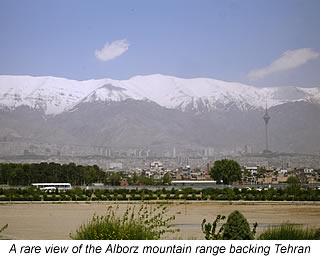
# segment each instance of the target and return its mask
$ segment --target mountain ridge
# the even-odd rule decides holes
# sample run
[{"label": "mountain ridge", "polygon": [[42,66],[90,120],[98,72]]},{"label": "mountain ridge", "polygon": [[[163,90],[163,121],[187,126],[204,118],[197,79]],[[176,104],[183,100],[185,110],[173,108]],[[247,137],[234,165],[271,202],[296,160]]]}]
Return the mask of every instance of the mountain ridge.
[{"label": "mountain ridge", "polygon": [[94,102],[98,101],[105,102],[118,102],[128,99],[153,101],[161,106],[172,109],[197,113],[201,113],[207,111],[213,111],[223,109],[228,109],[233,106],[242,111],[253,109],[263,109],[267,101],[269,107],[290,102],[301,101],[320,103],[320,88],[280,87],[259,88],[235,82],[227,82],[219,80],[207,78],[202,78],[186,79],[170,76],[158,74],[143,76],[136,76],[126,80],[115,80],[107,78],[103,79],[79,81],[49,76],[34,77],[30,76],[22,76],[0,75],[0,108],[5,108],[13,110],[20,106],[27,106],[33,109],[42,110],[45,115],[55,115],[74,110],[76,106],[82,103]]}]

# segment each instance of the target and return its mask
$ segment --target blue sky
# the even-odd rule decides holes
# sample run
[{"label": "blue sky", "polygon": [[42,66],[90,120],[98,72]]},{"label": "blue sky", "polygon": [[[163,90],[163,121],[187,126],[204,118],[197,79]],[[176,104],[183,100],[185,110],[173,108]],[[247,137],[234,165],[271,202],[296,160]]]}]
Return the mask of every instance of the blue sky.
[{"label": "blue sky", "polygon": [[75,1],[71,0],[33,1],[0,0],[0,74],[29,75],[39,76],[48,75],[80,80],[97,78],[127,79],[136,75],[163,74],[186,78],[206,77],[229,81],[236,81],[257,86],[273,86],[292,85],[310,87],[320,87],[320,1],[316,0],[275,0],[263,1],[257,0],[227,1],[204,0],[196,1],[179,0],[143,1]]}]

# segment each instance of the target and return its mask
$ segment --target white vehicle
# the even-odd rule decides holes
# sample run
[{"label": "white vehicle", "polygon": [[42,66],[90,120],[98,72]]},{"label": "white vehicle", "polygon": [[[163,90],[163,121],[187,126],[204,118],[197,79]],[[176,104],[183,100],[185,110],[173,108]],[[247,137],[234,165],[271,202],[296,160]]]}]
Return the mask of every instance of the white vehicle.
[{"label": "white vehicle", "polygon": [[33,183],[32,186],[41,189],[39,190],[51,191],[55,191],[57,188],[60,192],[60,190],[67,190],[72,188],[71,184],[69,183]]}]

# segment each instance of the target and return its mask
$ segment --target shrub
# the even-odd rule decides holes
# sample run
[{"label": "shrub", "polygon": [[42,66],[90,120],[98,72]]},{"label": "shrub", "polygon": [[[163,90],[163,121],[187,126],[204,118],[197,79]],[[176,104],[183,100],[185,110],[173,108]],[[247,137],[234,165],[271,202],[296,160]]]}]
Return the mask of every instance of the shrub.
[{"label": "shrub", "polygon": [[222,224],[220,228],[216,234],[216,230],[217,226],[220,221],[225,219],[225,216],[218,215],[213,223],[211,225],[210,223],[206,224],[206,220],[204,219],[201,226],[206,239],[209,240],[221,240],[219,239],[228,240],[253,240],[256,232],[257,223],[255,223],[252,232],[250,229],[249,224],[247,220],[240,212],[236,210],[229,215],[226,223]]},{"label": "shrub", "polygon": [[225,219],[225,216],[217,215],[217,216],[213,223],[212,224],[208,223],[206,225],[206,219],[204,219],[201,225],[202,231],[204,233],[206,241],[207,240],[218,240],[222,239],[222,233],[224,225],[224,224],[221,226],[217,233],[216,234],[216,229],[218,224],[220,221]]},{"label": "shrub", "polygon": [[291,223],[284,223],[279,226],[271,227],[270,227],[259,236],[258,239],[263,240],[320,240],[320,230],[319,228],[314,230],[312,229],[304,228],[300,227],[295,224]]},{"label": "shrub", "polygon": [[252,230],[251,232],[249,224],[247,220],[238,210],[235,211],[229,215],[226,223],[224,227],[224,231],[223,234],[222,239],[227,240],[250,240],[254,239],[255,232],[257,224],[257,222],[254,226],[253,232]]},{"label": "shrub", "polygon": [[107,210],[107,216],[98,216],[94,215],[92,219],[88,223],[81,225],[75,234],[70,234],[70,238],[78,240],[150,240],[159,239],[164,234],[168,232],[177,232],[179,229],[172,229],[170,224],[175,218],[175,216],[167,217],[167,208],[161,205],[149,209],[147,205],[142,205],[137,213],[134,207],[129,207],[121,217],[116,215],[118,207],[114,210],[111,205]]}]

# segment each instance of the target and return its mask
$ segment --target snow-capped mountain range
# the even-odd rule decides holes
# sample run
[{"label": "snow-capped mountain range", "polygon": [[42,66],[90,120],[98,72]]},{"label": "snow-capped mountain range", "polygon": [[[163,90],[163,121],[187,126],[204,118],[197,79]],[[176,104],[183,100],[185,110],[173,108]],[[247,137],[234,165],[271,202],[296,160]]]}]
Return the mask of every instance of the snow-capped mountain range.
[{"label": "snow-capped mountain range", "polygon": [[269,107],[291,102],[300,101],[306,101],[316,103],[320,103],[320,88],[279,87],[265,88],[258,88],[239,83],[229,82],[206,78],[184,79],[170,76],[155,74],[157,75],[137,76],[127,80],[119,80],[105,79],[81,81],[72,80],[48,76],[42,77],[0,75],[0,108],[13,110],[21,106],[26,106],[37,110],[41,110],[47,115],[56,115],[70,111],[74,111],[79,104],[84,103],[96,102],[123,101],[128,99],[152,101],[165,108],[176,109],[183,111],[192,111],[198,113],[204,111],[213,111],[221,108],[225,110],[235,106],[240,110],[264,109],[267,101]]},{"label": "snow-capped mountain range", "polygon": [[142,148],[161,151],[167,151],[175,147],[181,150],[208,147],[213,147],[218,150],[231,149],[249,144],[256,151],[263,151],[265,142],[265,124],[263,118],[266,101],[271,119],[269,123],[269,146],[274,151],[303,152],[318,153],[320,145],[320,88],[279,87],[259,88],[238,83],[231,83],[207,78],[185,79],[162,75],[137,76],[127,80],[117,80],[107,79],[80,81],[51,77],[11,76],[1,75],[0,81],[0,156],[14,155],[30,149],[37,143],[51,144],[49,149],[54,149],[54,145],[77,145],[77,152],[82,146],[95,147]]}]

